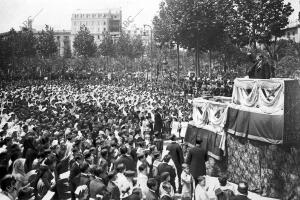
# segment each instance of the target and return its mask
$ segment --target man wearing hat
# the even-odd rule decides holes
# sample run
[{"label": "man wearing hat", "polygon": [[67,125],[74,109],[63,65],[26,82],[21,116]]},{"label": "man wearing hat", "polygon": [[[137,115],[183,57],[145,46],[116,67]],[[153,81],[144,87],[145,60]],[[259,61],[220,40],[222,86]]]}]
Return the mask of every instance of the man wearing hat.
[{"label": "man wearing hat", "polygon": [[251,200],[247,197],[248,195],[248,184],[245,182],[241,182],[238,184],[238,188],[237,190],[238,194],[234,197],[232,197],[232,200]]},{"label": "man wearing hat", "polygon": [[120,191],[118,187],[115,183],[117,177],[117,173],[116,171],[112,171],[108,173],[109,183],[108,181],[107,187],[108,188],[106,188],[109,193],[110,197],[111,200],[120,200]]},{"label": "man wearing hat", "polygon": [[154,119],[154,132],[157,131],[158,131],[160,137],[161,137],[161,133],[163,128],[163,121],[160,113],[159,112],[159,108],[157,108],[156,110],[155,108]]},{"label": "man wearing hat", "polygon": [[156,179],[154,178],[150,178],[149,180],[148,178],[147,185],[149,189],[146,195],[146,200],[159,200],[159,198],[156,191],[157,191],[158,187],[158,183]]},{"label": "man wearing hat", "polygon": [[83,158],[81,154],[77,153],[78,154],[75,154],[74,158],[74,162],[70,168],[70,172],[69,181],[71,194],[72,200],[75,200],[75,193],[74,193],[76,189],[76,185],[75,185],[73,180],[79,173],[80,175],[81,170],[80,169],[80,164],[84,163],[83,162]]},{"label": "man wearing hat", "polygon": [[126,170],[128,170],[135,171],[136,169],[136,164],[131,156],[127,155],[128,151],[127,147],[124,145],[125,146],[121,146],[120,151],[121,155],[115,162],[115,166],[118,166],[118,164],[123,163],[125,166]]},{"label": "man wearing hat", "polygon": [[89,184],[90,196],[90,198],[96,199],[97,194],[98,195],[101,195],[108,199],[107,194],[107,192],[105,190],[105,185],[104,181],[100,178],[102,171],[101,167],[93,166],[91,170],[93,177]]},{"label": "man wearing hat", "polygon": [[175,192],[176,189],[175,184],[176,173],[175,170],[172,166],[168,164],[171,158],[172,157],[168,154],[164,156],[163,161],[164,162],[160,163],[157,169],[158,169],[158,174],[161,176],[164,172],[168,172],[170,176],[170,183],[172,186]]},{"label": "man wearing hat", "polygon": [[206,168],[205,163],[208,159],[208,156],[206,151],[202,148],[201,147],[202,140],[199,138],[197,138],[196,141],[196,145],[189,150],[188,153],[186,162],[188,165],[191,173],[194,179],[195,183],[196,186],[197,184],[197,178],[200,176],[206,175]]},{"label": "man wearing hat", "polygon": [[258,53],[260,54],[257,54],[255,63],[254,64],[248,72],[248,74],[249,78],[260,79],[269,79],[272,77],[274,77],[274,68],[270,66],[262,54]]},{"label": "man wearing hat", "polygon": [[176,141],[176,136],[174,135],[171,136],[171,140],[172,142],[167,146],[166,150],[168,150],[171,157],[175,165],[177,171],[179,187],[179,191],[177,192],[181,193],[181,178],[182,168],[182,164],[184,161],[183,152],[181,147]]},{"label": "man wearing hat", "polygon": [[23,187],[22,189],[21,187],[18,193],[18,198],[16,199],[21,200],[33,200],[35,199],[34,188],[30,187]]}]

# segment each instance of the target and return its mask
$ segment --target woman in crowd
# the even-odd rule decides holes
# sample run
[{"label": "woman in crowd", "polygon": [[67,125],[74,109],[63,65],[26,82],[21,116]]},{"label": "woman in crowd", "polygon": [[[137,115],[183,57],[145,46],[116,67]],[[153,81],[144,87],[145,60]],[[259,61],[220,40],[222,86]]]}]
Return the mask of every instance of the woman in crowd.
[{"label": "woman in crowd", "polygon": [[206,190],[206,181],[205,176],[199,176],[198,179],[198,184],[196,186],[194,194],[195,196],[195,200],[210,200],[208,194]]}]

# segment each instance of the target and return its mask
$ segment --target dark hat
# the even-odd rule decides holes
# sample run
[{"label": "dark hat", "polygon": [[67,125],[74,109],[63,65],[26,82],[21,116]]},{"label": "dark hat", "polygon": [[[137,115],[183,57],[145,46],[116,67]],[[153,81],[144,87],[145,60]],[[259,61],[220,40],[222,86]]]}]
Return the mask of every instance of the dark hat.
[{"label": "dark hat", "polygon": [[172,140],[176,140],[176,135],[172,134],[173,135],[170,135],[169,139]]},{"label": "dark hat", "polygon": [[109,172],[108,173],[108,178],[110,179],[114,177],[117,173],[116,171],[111,171]]},{"label": "dark hat", "polygon": [[129,170],[128,170],[124,172],[124,175],[128,177],[132,177],[135,176],[135,171]]},{"label": "dark hat", "polygon": [[201,138],[196,138],[196,144],[201,144],[203,141]]},{"label": "dark hat", "polygon": [[22,188],[21,188],[18,194],[18,200],[25,200],[29,199],[34,196],[34,188],[32,187],[24,187]]},{"label": "dark hat", "polygon": [[84,150],[83,154],[85,158],[87,158],[91,156],[91,154],[90,150],[86,150],[88,149]]},{"label": "dark hat", "polygon": [[160,176],[162,180],[163,182],[169,175],[170,177],[170,173],[168,172],[163,172],[163,174],[162,172]]},{"label": "dark hat", "polygon": [[105,154],[108,153],[108,149],[106,148],[102,148],[101,150],[101,154]]},{"label": "dark hat", "polygon": [[153,155],[156,156],[160,155],[160,152],[159,151],[155,151],[154,150]]},{"label": "dark hat", "polygon": [[138,153],[137,157],[140,158],[144,157],[146,155],[142,152],[140,153]]},{"label": "dark hat", "polygon": [[237,189],[239,193],[243,194],[244,195],[248,195],[248,184],[245,182],[240,182],[238,185],[238,189]]},{"label": "dark hat", "polygon": [[118,164],[116,168],[118,170],[116,171],[120,171],[124,169],[125,169],[125,165],[123,163],[119,163],[121,164]]}]

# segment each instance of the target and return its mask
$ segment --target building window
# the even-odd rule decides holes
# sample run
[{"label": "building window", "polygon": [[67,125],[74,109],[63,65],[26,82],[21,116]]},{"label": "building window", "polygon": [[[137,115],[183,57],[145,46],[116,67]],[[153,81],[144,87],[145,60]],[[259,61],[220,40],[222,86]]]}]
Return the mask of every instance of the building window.
[{"label": "building window", "polygon": [[103,16],[105,19],[106,15],[106,14],[104,14]]},{"label": "building window", "polygon": [[100,35],[97,36],[100,41]]},{"label": "building window", "polygon": [[94,24],[93,20],[91,23],[92,27]]},{"label": "building window", "polygon": [[57,36],[57,40],[59,41],[60,40],[60,36]]},{"label": "building window", "polygon": [[104,28],[103,31],[106,31],[106,28]]},{"label": "building window", "polygon": [[74,26],[76,26],[76,22],[74,22]]},{"label": "building window", "polygon": [[106,24],[105,20],[103,24],[106,25]]}]

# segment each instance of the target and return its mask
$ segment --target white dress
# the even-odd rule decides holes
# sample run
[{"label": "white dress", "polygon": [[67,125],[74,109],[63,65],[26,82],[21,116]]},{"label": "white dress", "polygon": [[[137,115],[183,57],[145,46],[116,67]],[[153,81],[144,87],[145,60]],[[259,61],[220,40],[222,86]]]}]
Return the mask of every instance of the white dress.
[{"label": "white dress", "polygon": [[198,184],[196,187],[195,192],[195,200],[210,200],[208,195],[206,191],[203,187]]}]

